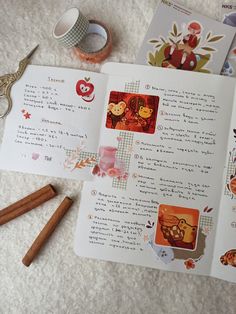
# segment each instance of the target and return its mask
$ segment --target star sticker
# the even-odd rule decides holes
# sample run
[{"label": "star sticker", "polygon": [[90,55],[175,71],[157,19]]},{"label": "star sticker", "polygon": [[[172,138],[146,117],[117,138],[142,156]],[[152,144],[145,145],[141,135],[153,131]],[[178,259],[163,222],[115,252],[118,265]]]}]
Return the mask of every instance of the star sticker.
[{"label": "star sticker", "polygon": [[30,119],[31,117],[31,113],[30,115],[27,111],[24,115],[25,119]]}]

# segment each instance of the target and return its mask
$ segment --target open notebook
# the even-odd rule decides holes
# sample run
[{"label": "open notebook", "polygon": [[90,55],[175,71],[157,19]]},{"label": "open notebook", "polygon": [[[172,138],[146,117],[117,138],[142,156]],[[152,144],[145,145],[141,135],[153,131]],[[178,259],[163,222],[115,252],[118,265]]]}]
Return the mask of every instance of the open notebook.
[{"label": "open notebook", "polygon": [[236,159],[235,124],[236,119],[235,80],[227,77],[135,65],[109,63],[103,66],[103,74],[68,69],[36,66],[29,66],[22,78],[13,88],[13,109],[6,121],[4,136],[0,154],[0,168],[77,179],[92,180],[85,183],[82,193],[75,239],[75,250],[78,255],[88,257],[146,266],[160,269],[209,275],[236,282],[236,176]]}]

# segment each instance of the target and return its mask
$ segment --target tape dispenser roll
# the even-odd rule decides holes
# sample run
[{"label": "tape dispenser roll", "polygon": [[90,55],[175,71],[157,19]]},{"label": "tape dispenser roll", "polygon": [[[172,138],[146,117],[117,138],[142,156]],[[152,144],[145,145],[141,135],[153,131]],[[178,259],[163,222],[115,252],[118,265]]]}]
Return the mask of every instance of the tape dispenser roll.
[{"label": "tape dispenser roll", "polygon": [[[103,23],[96,20],[88,20],[81,12],[78,8],[71,8],[64,13],[56,23],[53,29],[53,36],[59,43],[68,48],[72,48],[76,56],[80,58],[83,61],[94,63],[100,63],[108,57],[111,52],[112,48],[112,39],[110,30],[106,27]],[[86,39],[90,39],[91,43],[96,40],[90,38],[91,33],[100,36],[104,39],[104,44],[99,48],[92,49],[83,44]]]},{"label": "tape dispenser roll", "polygon": [[68,48],[71,48],[77,45],[87,33],[89,27],[89,23],[88,19],[84,16],[78,8],[71,8],[64,13],[56,23],[53,29],[53,36],[59,43]]},{"label": "tape dispenser roll", "polygon": [[89,20],[89,26],[85,36],[83,39],[86,39],[86,35],[87,36],[91,34],[95,34],[100,36],[103,37],[105,43],[104,44],[99,50],[92,50],[84,48],[81,41],[73,49],[74,52],[76,56],[77,56],[82,60],[91,63],[99,63],[106,59],[110,54],[112,50],[112,38],[110,30],[101,22],[96,20]]}]

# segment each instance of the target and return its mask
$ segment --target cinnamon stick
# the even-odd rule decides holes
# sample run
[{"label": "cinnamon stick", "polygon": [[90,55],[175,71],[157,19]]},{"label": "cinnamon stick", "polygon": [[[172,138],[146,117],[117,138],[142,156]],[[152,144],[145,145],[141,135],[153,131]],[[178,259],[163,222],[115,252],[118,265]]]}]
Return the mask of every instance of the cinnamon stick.
[{"label": "cinnamon stick", "polygon": [[0,225],[2,225],[19,216],[29,211],[47,201],[57,195],[57,193],[54,187],[50,184],[31,194],[11,205],[5,208],[0,211]]},{"label": "cinnamon stick", "polygon": [[52,234],[59,223],[71,206],[73,202],[73,200],[68,197],[65,197],[61,204],[59,206],[39,234],[22,260],[23,264],[28,267],[32,262],[39,252],[40,250]]}]

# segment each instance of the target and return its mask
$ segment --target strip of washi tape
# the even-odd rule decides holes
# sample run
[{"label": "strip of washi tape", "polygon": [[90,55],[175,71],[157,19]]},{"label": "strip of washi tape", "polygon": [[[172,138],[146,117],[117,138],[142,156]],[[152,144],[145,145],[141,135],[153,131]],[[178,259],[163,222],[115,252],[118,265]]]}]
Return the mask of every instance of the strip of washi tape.
[{"label": "strip of washi tape", "polygon": [[53,36],[59,43],[68,48],[70,48],[76,46],[83,38],[86,34],[88,30],[89,26],[89,21],[81,12],[78,8],[71,8],[62,15],[55,25],[53,31]]},{"label": "strip of washi tape", "polygon": [[[79,57],[83,61],[94,63],[100,63],[108,57],[111,52],[112,48],[112,39],[110,30],[101,22],[94,20],[88,20],[81,12],[78,8],[71,8],[62,15],[55,25],[53,31],[53,36],[59,43],[68,48],[73,48],[75,55]],[[85,37],[91,34],[95,34],[100,36],[104,38],[105,42],[103,46],[93,51],[88,48],[83,46],[83,39],[87,39]]]},{"label": "strip of washi tape", "polygon": [[100,48],[101,49],[95,51],[87,50],[79,43],[73,48],[74,52],[81,60],[92,63],[99,63],[106,59],[110,54],[112,50],[112,39],[110,30],[101,22],[94,20],[89,20],[89,27],[85,37],[90,34],[95,34],[99,35],[105,39],[105,42],[104,46]]}]

